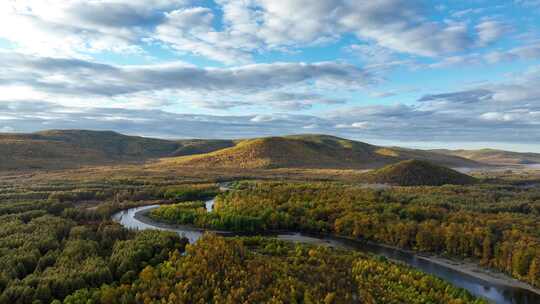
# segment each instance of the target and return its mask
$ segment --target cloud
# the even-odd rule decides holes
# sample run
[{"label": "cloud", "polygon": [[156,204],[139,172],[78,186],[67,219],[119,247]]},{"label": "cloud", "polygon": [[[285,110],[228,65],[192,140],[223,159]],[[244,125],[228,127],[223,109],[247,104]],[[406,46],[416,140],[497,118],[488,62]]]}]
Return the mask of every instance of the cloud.
[{"label": "cloud", "polygon": [[498,121],[505,122],[514,121],[517,117],[514,116],[508,113],[490,112],[488,112],[481,115],[480,116],[481,118],[490,121]]},{"label": "cloud", "polygon": [[335,125],[335,128],[340,129],[367,129],[369,126],[369,122],[364,121],[362,122],[356,122],[349,124],[343,124],[343,123]]},{"label": "cloud", "polygon": [[30,53],[56,57],[67,56],[81,57],[85,53],[108,51],[119,52],[141,52],[141,39],[147,36],[157,24],[161,23],[163,19],[163,12],[186,5],[185,1],[171,0],[152,0],[148,1],[136,0],[114,0],[96,1],[74,0],[70,1],[56,0],[5,0],[0,3],[0,36],[13,42],[21,49]]},{"label": "cloud", "polygon": [[287,1],[259,0],[242,1],[234,0],[215,0],[216,7],[193,6],[193,2],[186,0],[108,0],[96,1],[74,0],[5,0],[0,5],[0,36],[16,44],[20,49],[30,53],[48,56],[69,56],[81,58],[95,52],[143,52],[148,43],[156,42],[179,52],[192,54],[229,64],[252,63],[254,54],[272,51],[285,52],[309,46],[324,44],[336,41],[347,35],[356,35],[362,42],[395,52],[434,57],[445,55],[485,46],[500,38],[506,32],[501,23],[494,21],[484,21],[471,27],[464,23],[434,20],[430,16],[431,10],[423,1],[397,0],[363,1],[341,0],[291,0]]},{"label": "cloud", "polygon": [[200,7],[194,7],[185,9],[172,11],[165,14],[165,21],[156,28],[156,34],[153,38],[168,45],[177,50],[186,53],[192,53],[222,62],[231,64],[241,62],[245,63],[251,61],[251,56],[246,49],[251,49],[246,45],[246,41],[240,41],[234,37],[231,33],[215,31],[212,24],[214,20],[214,15],[211,9]]},{"label": "cloud", "polygon": [[461,10],[453,12],[451,15],[452,17],[459,18],[466,17],[464,16],[471,15],[480,14],[484,12],[485,10],[485,8],[469,8],[467,9]]},{"label": "cloud", "polygon": [[440,94],[426,95],[417,100],[421,102],[432,101],[447,101],[455,104],[456,103],[469,104],[478,102],[492,98],[494,94],[492,91],[485,89],[477,89],[473,90],[463,91],[458,92],[446,93]]},{"label": "cloud", "polygon": [[141,91],[167,89],[230,90],[249,90],[273,87],[282,87],[288,84],[308,82],[339,86],[359,86],[366,85],[370,81],[368,73],[357,67],[349,64],[330,62],[308,63],[284,63],[256,64],[230,68],[201,68],[181,63],[174,63],[158,65],[134,66],[116,66],[75,59],[60,59],[28,56],[11,53],[0,53],[0,58],[5,64],[5,69],[0,75],[0,84],[11,84],[15,83],[30,84],[37,88],[74,94],[85,93],[108,96]]},{"label": "cloud", "polygon": [[441,68],[446,68],[456,66],[490,65],[505,62],[509,62],[523,60],[535,60],[540,59],[540,41],[533,41],[528,44],[504,50],[496,50],[483,53],[474,53],[463,55],[445,57],[441,60],[430,64],[417,64],[416,67]]},{"label": "cloud", "polygon": [[[0,88],[11,88],[12,95],[21,94],[20,99],[29,98],[28,94],[38,92],[42,94],[65,99],[70,98],[102,99],[106,102],[117,101],[124,105],[126,100],[134,99],[138,102],[144,99],[162,100],[161,104],[174,103],[174,99],[185,98],[192,104],[198,104],[205,107],[225,109],[250,104],[265,104],[290,109],[308,108],[315,104],[337,104],[345,101],[316,93],[317,88],[355,90],[370,85],[373,81],[369,73],[361,68],[349,64],[332,62],[306,63],[284,63],[256,64],[225,68],[201,68],[181,63],[137,66],[117,66],[76,59],[51,58],[0,52],[0,60],[5,64],[0,72]],[[302,88],[311,92],[302,93]],[[16,92],[15,87],[22,88]]]},{"label": "cloud", "polygon": [[480,46],[485,46],[497,41],[503,36],[510,31],[510,27],[505,24],[495,20],[485,20],[475,26],[478,33],[479,38],[478,42]]},{"label": "cloud", "polygon": [[[333,64],[283,64],[251,65],[235,68],[203,69],[185,65],[128,67],[109,66],[80,60],[53,60],[27,56],[6,59],[6,70],[0,74],[0,86],[19,85],[30,85],[45,92],[45,99],[38,94],[27,100],[2,97],[0,103],[0,117],[9,127],[22,131],[56,128],[112,129],[133,134],[172,137],[243,137],[297,133],[306,128],[319,132],[355,138],[407,141],[474,141],[480,138],[486,141],[509,142],[540,141],[540,90],[537,85],[540,78],[540,68],[531,67],[528,72],[511,76],[513,81],[490,83],[455,91],[421,95],[416,104],[353,106],[342,104],[340,99],[333,99],[309,90],[316,82],[339,83],[346,87],[357,82],[356,68]],[[202,101],[212,101],[214,96],[223,95],[212,104],[203,105],[210,108],[229,107],[249,107],[269,105],[272,111],[254,111],[260,114],[230,115],[211,115],[179,114],[145,108],[113,107],[111,100],[132,94],[181,89],[183,91],[194,91],[193,99],[206,96]],[[302,109],[309,105],[325,103],[341,106],[322,112],[319,116],[294,114],[289,109]],[[96,99],[104,98],[104,105],[87,104],[72,106],[73,101],[81,92],[81,84],[83,92],[93,92]],[[67,93],[69,102],[61,103],[57,98]],[[290,84],[304,89],[291,90]],[[290,102],[300,103],[291,107]]]},{"label": "cloud", "polygon": [[515,3],[522,5],[525,7],[529,8],[531,7],[535,8],[540,7],[540,0],[514,0]]},{"label": "cloud", "polygon": [[[242,2],[231,0],[222,0],[218,2],[224,7],[224,17],[227,26],[231,31],[243,33],[250,32],[253,39],[267,48],[294,46],[332,41],[347,33],[355,34],[362,40],[373,41],[379,46],[395,51],[425,56],[436,56],[460,51],[475,47],[475,39],[466,25],[458,23],[446,23],[428,20],[428,8],[423,6],[421,1],[385,0],[376,2],[322,0],[316,2],[304,0],[281,1],[259,0]],[[488,31],[487,24],[480,27],[484,41],[491,39],[494,31]],[[245,23],[247,19],[255,21]]]},{"label": "cloud", "polygon": [[[0,51],[0,90],[0,130],[35,130],[47,128],[74,128],[113,129],[129,133],[173,137],[238,137],[293,133],[304,129],[350,137],[381,138],[400,140],[472,140],[482,138],[506,141],[537,140],[540,106],[539,69],[531,68],[528,74],[510,75],[506,81],[464,86],[437,92],[424,87],[425,94],[415,101],[403,99],[403,103],[365,106],[359,96],[382,98],[405,94],[403,73],[396,73],[397,85],[390,83],[382,88],[376,86],[386,80],[389,71],[406,67],[413,73],[415,69],[481,65],[540,59],[540,45],[532,26],[520,24],[530,36],[526,39],[505,39],[513,32],[511,20],[485,14],[493,9],[466,9],[457,13],[452,7],[433,7],[429,1],[389,0],[372,1],[330,0],[309,1],[305,0],[217,0],[208,2],[175,0],[104,0],[94,1],[72,0],[0,0],[0,44],[6,39],[13,49]],[[171,51],[200,65],[177,61],[151,65],[107,64],[122,54],[130,61],[132,53],[161,56],[163,49],[169,58]],[[329,45],[347,53],[343,59],[330,51],[335,61],[309,62]],[[226,64],[208,64],[191,54]],[[172,110],[183,113],[207,113],[211,115],[168,113]],[[423,71],[421,77],[430,77],[434,71]],[[293,62],[298,57],[307,58],[308,62]],[[534,1],[516,1],[524,5],[532,5]],[[498,41],[514,42],[512,47]],[[284,62],[271,62],[275,58],[282,58]]]},{"label": "cloud", "polygon": [[[111,129],[130,134],[175,138],[193,137],[214,138],[238,138],[289,134],[298,133],[298,130],[314,130],[318,132],[370,141],[382,139],[404,142],[476,142],[480,137],[483,141],[504,142],[540,142],[540,94],[534,82],[539,73],[534,70],[511,83],[495,83],[473,89],[446,93],[425,95],[420,103],[416,105],[396,104],[347,107],[326,111],[323,116],[283,114],[275,113],[252,115],[212,115],[178,114],[157,110],[90,107],[85,108],[64,106],[55,103],[32,101],[0,102],[0,120],[4,120],[12,128],[18,131],[31,131],[55,128]],[[525,91],[527,94],[515,95],[513,91]]]},{"label": "cloud", "polygon": [[40,106],[34,105],[37,110],[17,108],[11,107],[19,103],[2,102],[0,108],[0,117],[7,116],[12,118],[9,122],[10,126],[20,132],[29,132],[46,129],[74,129],[116,130],[123,133],[170,138],[241,138],[258,136],[281,135],[288,133],[296,133],[306,125],[326,125],[325,120],[313,116],[280,114],[254,116],[250,115],[233,116],[229,115],[221,116],[211,115],[179,114],[156,110],[138,109],[134,110],[110,108],[86,108],[66,107],[48,102],[42,102]]},{"label": "cloud", "polygon": [[[401,104],[351,107],[332,111],[326,115],[327,119],[335,122],[334,126],[339,133],[351,136],[362,136],[366,138],[382,138],[399,141],[449,141],[460,142],[475,141],[512,142],[528,142],[540,140],[540,90],[537,85],[540,78],[540,68],[531,68],[529,72],[511,76],[513,81],[494,83],[488,83],[461,91],[432,94],[427,94],[419,98],[418,103],[409,105]],[[368,127],[354,130],[352,126],[359,122],[366,122]]]}]

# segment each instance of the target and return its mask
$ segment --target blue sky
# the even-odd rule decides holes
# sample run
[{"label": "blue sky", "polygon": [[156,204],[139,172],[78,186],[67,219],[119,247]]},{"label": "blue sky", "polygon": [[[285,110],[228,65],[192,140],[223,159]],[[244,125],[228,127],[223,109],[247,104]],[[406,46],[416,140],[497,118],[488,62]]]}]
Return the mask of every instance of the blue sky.
[{"label": "blue sky", "polygon": [[415,1],[407,0],[356,1],[352,0],[206,0],[7,0],[0,2],[0,59],[4,67],[0,72],[0,132],[28,132],[57,128],[110,129],[124,133],[171,138],[234,138],[302,133],[326,133],[380,144],[430,148],[434,147],[475,148],[490,146],[512,150],[540,152],[540,0]]}]

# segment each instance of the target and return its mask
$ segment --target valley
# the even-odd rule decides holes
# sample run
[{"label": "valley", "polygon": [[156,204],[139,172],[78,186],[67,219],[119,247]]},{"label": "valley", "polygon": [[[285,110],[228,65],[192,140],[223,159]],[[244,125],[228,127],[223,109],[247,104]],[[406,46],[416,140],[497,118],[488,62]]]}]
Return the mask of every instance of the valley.
[{"label": "valley", "polygon": [[[480,266],[473,262],[463,262],[455,259],[423,253],[419,255],[413,251],[401,249],[397,247],[356,240],[352,238],[311,232],[275,231],[259,231],[265,236],[285,241],[322,246],[327,246],[347,250],[353,250],[383,256],[393,261],[400,262],[441,278],[455,285],[465,289],[477,296],[486,298],[497,303],[512,303],[516,302],[533,303],[540,299],[540,290],[520,281],[513,279],[509,276],[499,272],[489,270]],[[144,230],[149,229],[156,229],[175,232],[189,239],[192,244],[204,236],[205,230],[192,226],[169,224],[150,218],[156,216],[152,213],[161,205],[151,205],[149,206],[132,208],[115,214],[113,218],[127,228]],[[206,230],[223,236],[230,237],[246,235],[241,232]],[[206,202],[206,211],[211,213],[214,199]]]},{"label": "valley", "polygon": [[[158,140],[92,131],[50,131],[32,135],[6,135],[0,149],[23,149],[24,153],[3,155],[0,177],[0,303],[156,303],[165,299],[172,303],[216,302],[335,303],[534,303],[538,300],[540,283],[540,172],[533,167],[507,166],[438,152],[397,148],[386,148],[325,135],[305,135],[237,140]],[[472,168],[464,174],[450,168]]]}]

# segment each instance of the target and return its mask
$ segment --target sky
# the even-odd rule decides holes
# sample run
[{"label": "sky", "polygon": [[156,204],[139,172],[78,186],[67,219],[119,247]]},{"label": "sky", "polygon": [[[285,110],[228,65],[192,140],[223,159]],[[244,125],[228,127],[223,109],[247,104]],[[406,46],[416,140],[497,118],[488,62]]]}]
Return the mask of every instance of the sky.
[{"label": "sky", "polygon": [[384,0],[363,1],[351,0],[56,0],[1,0],[0,8],[0,132],[31,132],[48,129],[81,129],[112,130],[127,134],[167,138],[236,138],[307,133],[330,134],[377,144],[427,148],[476,148],[489,147],[519,151],[540,152],[540,0],[450,0],[446,1]]}]

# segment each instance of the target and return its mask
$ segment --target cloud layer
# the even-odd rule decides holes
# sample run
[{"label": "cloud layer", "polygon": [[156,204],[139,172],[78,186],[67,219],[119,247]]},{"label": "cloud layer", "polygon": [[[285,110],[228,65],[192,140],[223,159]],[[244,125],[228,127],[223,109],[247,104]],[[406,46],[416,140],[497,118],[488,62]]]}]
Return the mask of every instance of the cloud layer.
[{"label": "cloud layer", "polygon": [[75,0],[5,0],[0,5],[0,36],[16,43],[26,51],[49,56],[80,56],[84,54],[103,51],[120,52],[141,52],[145,43],[160,43],[181,52],[199,55],[225,63],[243,63],[250,62],[254,53],[276,50],[297,49],[306,45],[322,44],[337,40],[346,35],[353,35],[393,51],[431,57],[449,54],[488,45],[504,34],[506,28],[497,21],[487,20],[472,24],[456,20],[436,20],[431,17],[434,10],[425,1],[395,0],[365,1],[341,0],[321,0],[317,1],[299,0],[280,1],[270,0],[216,0],[216,8],[197,6],[197,2],[185,0],[109,0],[97,1]]},{"label": "cloud layer", "polygon": [[400,141],[474,141],[479,139],[503,142],[526,142],[540,139],[540,38],[537,19],[538,1],[453,1],[444,5],[422,0],[386,0],[368,1],[346,0],[217,0],[209,1],[175,0],[5,0],[0,2],[0,132],[63,128],[112,129],[133,134],[172,137],[238,137],[300,133],[327,133],[368,140],[381,139]]},{"label": "cloud layer", "polygon": [[[313,93],[300,93],[298,87],[315,89],[319,87],[349,89],[359,89],[374,81],[368,72],[353,65],[333,62],[303,63],[288,63],[256,64],[226,68],[202,68],[181,63],[139,66],[117,66],[76,59],[67,59],[51,58],[0,52],[0,61],[5,63],[0,73],[0,86],[26,88],[17,98],[22,99],[30,98],[36,91],[48,95],[57,95],[63,98],[110,98],[123,99],[125,104],[132,100],[132,106],[137,106],[141,96],[152,98],[161,93],[170,98],[181,99],[182,97],[189,100],[173,102],[188,105],[196,104],[212,108],[227,108],[243,105],[257,105],[265,102],[282,107],[295,109],[320,103],[338,103],[342,101]],[[297,92],[287,92],[293,86]],[[249,100],[244,97],[250,95]]]},{"label": "cloud layer", "polygon": [[[207,138],[259,136],[298,133],[327,133],[367,140],[376,139],[407,141],[456,141],[475,142],[480,138],[484,141],[505,142],[540,142],[540,90],[537,85],[540,75],[540,69],[532,69],[527,73],[517,76],[514,82],[487,84],[465,91],[423,95],[416,105],[399,104],[349,107],[330,111],[323,117],[311,115],[288,114],[230,115],[223,116],[184,114],[175,114],[159,110],[108,108],[94,107],[90,108],[70,107],[51,102],[37,101],[13,102],[5,101],[0,104],[0,127],[4,130],[29,131],[51,128],[75,128],[112,129],[128,133],[177,138],[184,137],[203,137]],[[299,99],[298,97],[281,96],[277,99]]]}]

